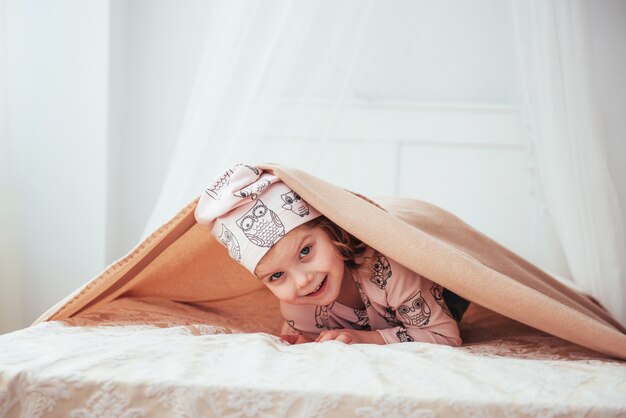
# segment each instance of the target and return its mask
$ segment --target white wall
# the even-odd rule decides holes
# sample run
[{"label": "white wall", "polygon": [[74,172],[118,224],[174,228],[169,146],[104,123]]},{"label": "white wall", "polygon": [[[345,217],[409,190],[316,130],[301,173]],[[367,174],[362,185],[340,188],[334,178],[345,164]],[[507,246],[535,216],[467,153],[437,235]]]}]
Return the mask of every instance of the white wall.
[{"label": "white wall", "polygon": [[11,161],[12,149],[9,134],[7,65],[6,52],[7,41],[6,20],[6,5],[4,0],[0,0],[0,232],[0,331],[20,328],[23,322],[20,263],[20,254],[18,250],[20,246],[19,211],[17,191],[13,185]]},{"label": "white wall", "polygon": [[78,0],[61,0],[50,2],[8,0],[5,4],[6,22],[6,72],[8,129],[9,157],[12,162],[12,182],[19,201],[19,218],[14,220],[20,239],[11,258],[20,258],[19,274],[24,292],[21,305],[24,319],[28,324],[46,309],[100,271],[104,266],[106,182],[106,158],[108,75],[108,2],[104,0],[85,2]]},{"label": "white wall", "polygon": [[[0,75],[0,151],[1,255],[0,332],[26,326],[46,309],[91,278],[137,244],[158,193],[180,125],[204,40],[206,15],[211,3],[200,1],[182,3],[165,0],[149,1],[100,0],[88,3],[75,0],[59,0],[52,2],[1,0]],[[20,297],[20,287],[29,290]]]}]

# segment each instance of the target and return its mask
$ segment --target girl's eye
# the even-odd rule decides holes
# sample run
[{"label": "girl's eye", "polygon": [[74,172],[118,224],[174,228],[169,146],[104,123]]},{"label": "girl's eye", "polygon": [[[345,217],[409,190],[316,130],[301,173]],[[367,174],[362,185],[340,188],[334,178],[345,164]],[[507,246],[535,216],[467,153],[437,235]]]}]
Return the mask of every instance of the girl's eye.
[{"label": "girl's eye", "polygon": [[311,249],[310,246],[306,246],[301,250],[300,255],[303,257],[309,254]]},{"label": "girl's eye", "polygon": [[276,272],[278,273],[274,273],[271,277],[270,275],[269,281],[272,282],[278,280],[283,274],[283,272]]}]

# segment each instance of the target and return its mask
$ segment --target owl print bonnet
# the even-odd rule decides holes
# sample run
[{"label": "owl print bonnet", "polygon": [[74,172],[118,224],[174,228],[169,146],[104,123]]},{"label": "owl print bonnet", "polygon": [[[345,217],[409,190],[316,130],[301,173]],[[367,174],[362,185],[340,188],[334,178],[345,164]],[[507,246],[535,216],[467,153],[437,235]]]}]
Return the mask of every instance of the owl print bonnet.
[{"label": "owl print bonnet", "polygon": [[225,171],[210,184],[200,198],[194,214],[198,223],[209,225],[213,223],[211,232],[228,250],[229,255],[252,273],[259,262],[275,243],[291,230],[319,216],[319,212],[309,205],[296,193],[287,186],[277,177],[256,167],[239,164]]}]

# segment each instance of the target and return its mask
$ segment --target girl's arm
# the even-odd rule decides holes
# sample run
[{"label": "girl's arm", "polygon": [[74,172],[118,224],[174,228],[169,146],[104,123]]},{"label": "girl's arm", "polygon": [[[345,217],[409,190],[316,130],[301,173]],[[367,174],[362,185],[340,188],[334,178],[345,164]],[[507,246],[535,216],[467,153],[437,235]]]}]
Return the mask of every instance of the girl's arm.
[{"label": "girl's arm", "polygon": [[458,346],[462,344],[458,324],[447,307],[443,298],[443,288],[439,285],[424,277],[391,260],[386,259],[389,265],[387,280],[382,289],[385,293],[387,305],[387,314],[384,318],[391,327],[377,330],[387,343],[409,342],[413,341]]}]

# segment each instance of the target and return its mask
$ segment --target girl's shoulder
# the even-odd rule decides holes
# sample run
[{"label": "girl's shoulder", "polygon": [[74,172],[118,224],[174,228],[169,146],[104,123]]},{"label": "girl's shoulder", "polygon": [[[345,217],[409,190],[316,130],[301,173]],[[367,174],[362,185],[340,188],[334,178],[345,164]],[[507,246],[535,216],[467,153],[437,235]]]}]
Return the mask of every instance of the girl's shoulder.
[{"label": "girl's shoulder", "polygon": [[359,267],[358,271],[363,275],[391,275],[395,272],[402,273],[411,273],[418,274],[413,272],[399,263],[380,252],[370,247],[358,261]]},{"label": "girl's shoulder", "polygon": [[427,285],[430,281],[424,277],[383,254],[375,250],[369,253],[358,274],[361,284],[365,290],[376,291],[388,293],[393,288],[399,286],[410,286],[410,287]]}]

